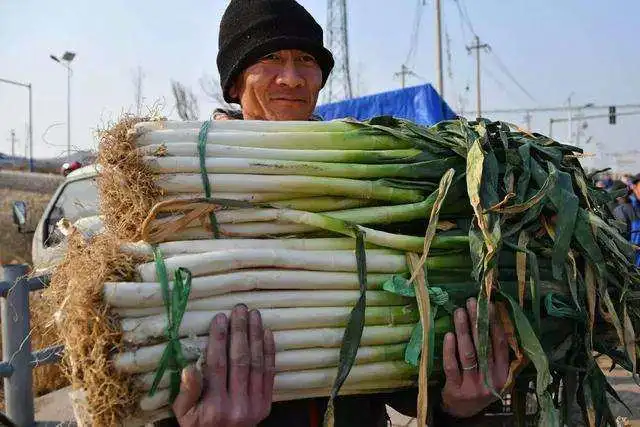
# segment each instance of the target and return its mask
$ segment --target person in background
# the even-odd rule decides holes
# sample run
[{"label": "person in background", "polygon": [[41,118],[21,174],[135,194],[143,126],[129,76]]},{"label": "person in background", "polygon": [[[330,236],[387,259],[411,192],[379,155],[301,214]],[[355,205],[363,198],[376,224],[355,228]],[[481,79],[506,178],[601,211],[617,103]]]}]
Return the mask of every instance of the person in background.
[{"label": "person in background", "polygon": [[606,173],[605,173],[602,178],[602,182],[605,190],[610,191],[611,187],[612,187],[614,182],[612,177],[610,174]]},{"label": "person in background", "polygon": [[[626,227],[626,234],[629,241],[635,245],[640,246],[640,174],[634,177],[631,181],[631,192],[628,196],[625,203],[621,204],[615,208],[614,213],[615,217],[624,223]],[[640,267],[640,251],[636,251],[635,265]]]},{"label": "person in background", "polygon": [[[323,45],[323,31],[311,15],[294,0],[231,0],[220,24],[218,64],[224,97],[227,102],[240,104],[241,110],[220,110],[213,114],[216,120],[312,120],[319,92],[327,80],[334,64],[333,56]],[[189,367],[183,371],[180,391],[173,405],[174,414],[181,426],[238,427],[258,426],[289,427],[319,427],[329,400],[321,398],[272,403],[275,366],[275,347],[273,334],[263,327],[259,311],[240,305],[233,309],[229,318],[219,313],[212,322],[203,373]],[[455,333],[448,333],[444,339],[443,362],[446,381],[443,388],[429,391],[429,402],[433,404],[433,418],[429,426],[479,425],[473,417],[497,399],[486,386],[479,371],[476,344],[477,301],[471,299],[454,313]],[[401,392],[339,397],[336,402],[336,427],[381,427],[387,425],[386,404],[405,414],[415,416],[418,390],[411,389]],[[499,391],[506,382],[509,366],[509,352],[506,335],[500,323],[492,316],[489,371],[494,387]]]}]

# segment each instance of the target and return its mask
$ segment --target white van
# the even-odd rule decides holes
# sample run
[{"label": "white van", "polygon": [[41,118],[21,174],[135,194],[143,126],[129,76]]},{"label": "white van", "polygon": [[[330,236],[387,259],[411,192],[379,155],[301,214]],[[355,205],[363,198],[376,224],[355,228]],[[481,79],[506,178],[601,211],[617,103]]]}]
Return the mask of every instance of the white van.
[{"label": "white van", "polygon": [[[93,234],[102,231],[102,224],[99,215],[98,191],[96,181],[98,170],[95,165],[89,165],[71,172],[55,192],[38,223],[32,241],[32,260],[34,268],[39,271],[46,270],[56,265],[64,255],[66,248],[66,238],[57,226],[58,222],[64,218],[80,228]],[[28,214],[25,202],[14,202],[14,221],[23,232],[29,232],[23,229]]]}]

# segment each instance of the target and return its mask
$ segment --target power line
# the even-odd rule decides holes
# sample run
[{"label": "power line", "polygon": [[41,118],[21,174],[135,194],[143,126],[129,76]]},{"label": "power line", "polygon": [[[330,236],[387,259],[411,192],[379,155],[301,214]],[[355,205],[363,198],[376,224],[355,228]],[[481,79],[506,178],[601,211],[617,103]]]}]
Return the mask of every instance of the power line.
[{"label": "power line", "polygon": [[509,70],[504,63],[493,49],[490,49],[490,51],[493,55],[493,57],[496,62],[498,66],[507,77],[526,95],[534,102],[537,102],[535,98],[525,89],[523,85],[518,82],[518,81]]},{"label": "power line", "polygon": [[460,0],[454,0],[455,3],[457,7],[461,20],[466,24],[473,36],[477,36],[467,12],[466,7],[466,5],[461,6],[460,4]]},{"label": "power line", "polygon": [[515,100],[518,98],[492,73],[490,69],[484,66],[481,66],[482,69],[496,84],[507,96],[513,100]]},{"label": "power line", "polygon": [[[608,110],[610,105],[599,105],[575,106],[570,108],[566,106],[550,107],[524,108],[502,109],[487,110],[485,113],[500,114],[516,113],[520,114],[530,112],[534,113],[537,112],[559,112],[589,110]],[[617,109],[640,109],[640,104],[615,104]]]},{"label": "power line", "polygon": [[[523,93],[534,102],[537,102],[530,92],[526,90],[522,84],[517,80],[497,54],[490,46],[488,46],[498,66],[501,70]],[[470,32],[476,37],[478,37],[475,31],[464,2],[461,5],[460,0],[454,0],[457,7],[459,16],[462,23],[466,24]],[[464,34],[464,27],[461,25],[463,29],[463,36]]]},{"label": "power line", "polygon": [[417,0],[416,7],[416,11],[414,15],[414,24],[412,33],[410,41],[410,45],[405,62],[409,67],[410,63],[414,58],[419,42],[420,29],[421,25],[422,16],[424,8],[424,0]]}]

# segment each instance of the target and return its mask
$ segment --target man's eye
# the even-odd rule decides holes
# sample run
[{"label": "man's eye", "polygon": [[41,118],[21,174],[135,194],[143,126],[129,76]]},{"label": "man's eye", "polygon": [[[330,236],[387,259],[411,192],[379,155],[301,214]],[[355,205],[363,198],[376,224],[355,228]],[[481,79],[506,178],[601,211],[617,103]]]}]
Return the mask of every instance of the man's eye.
[{"label": "man's eye", "polygon": [[275,54],[271,54],[265,55],[262,59],[262,60],[269,61],[276,61],[280,59],[279,55],[274,53]]},{"label": "man's eye", "polygon": [[302,55],[299,60],[304,63],[314,63],[316,62],[315,58],[311,55]]}]

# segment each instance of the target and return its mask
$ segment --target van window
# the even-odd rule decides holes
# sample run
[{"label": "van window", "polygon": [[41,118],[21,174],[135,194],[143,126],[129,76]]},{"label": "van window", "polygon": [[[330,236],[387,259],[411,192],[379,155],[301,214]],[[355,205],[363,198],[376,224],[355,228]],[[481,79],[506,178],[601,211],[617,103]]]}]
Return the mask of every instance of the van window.
[{"label": "van window", "polygon": [[62,241],[64,237],[56,227],[57,222],[63,218],[69,219],[72,223],[79,219],[91,216],[98,215],[98,193],[95,178],[89,178],[67,183],[60,193],[54,205],[45,221],[43,241],[45,247],[50,247],[58,244]]}]

